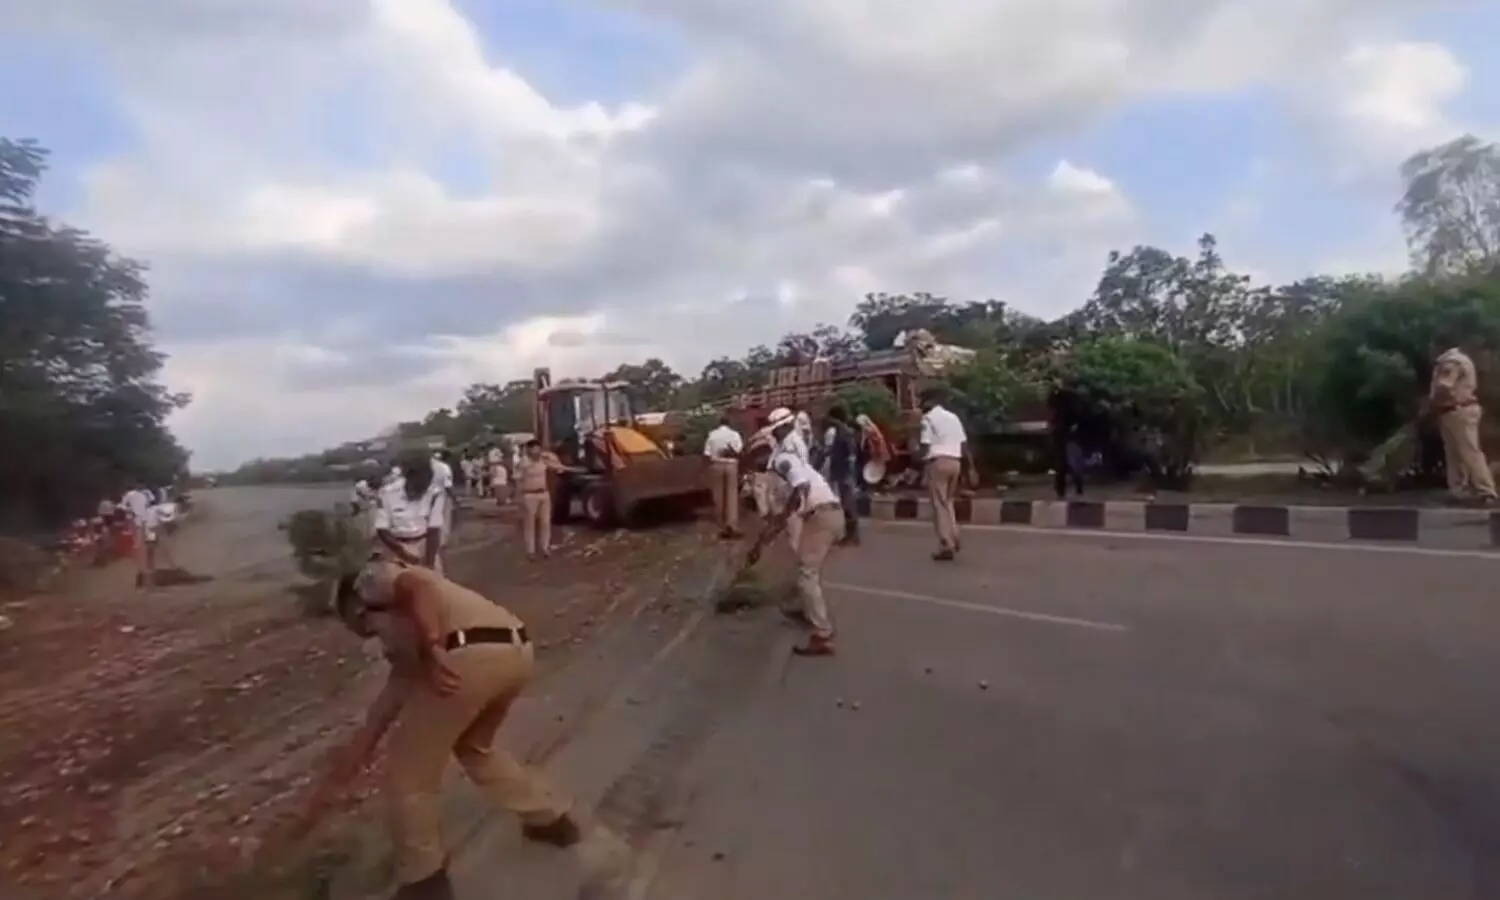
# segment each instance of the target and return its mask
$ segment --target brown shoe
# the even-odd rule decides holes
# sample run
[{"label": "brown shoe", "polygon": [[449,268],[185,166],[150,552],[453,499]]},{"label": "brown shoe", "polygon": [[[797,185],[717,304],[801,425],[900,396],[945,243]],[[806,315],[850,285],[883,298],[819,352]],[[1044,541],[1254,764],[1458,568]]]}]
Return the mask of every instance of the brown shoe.
[{"label": "brown shoe", "polygon": [[793,653],[799,656],[809,657],[814,656],[834,656],[835,650],[832,637],[809,636],[807,643],[793,647]]},{"label": "brown shoe", "polygon": [[391,900],[454,900],[455,896],[446,868],[444,868],[422,880],[400,886]]},{"label": "brown shoe", "polygon": [[571,815],[564,813],[550,823],[544,824],[523,823],[522,828],[523,836],[530,841],[549,844],[561,848],[570,848],[581,841],[581,830]]}]

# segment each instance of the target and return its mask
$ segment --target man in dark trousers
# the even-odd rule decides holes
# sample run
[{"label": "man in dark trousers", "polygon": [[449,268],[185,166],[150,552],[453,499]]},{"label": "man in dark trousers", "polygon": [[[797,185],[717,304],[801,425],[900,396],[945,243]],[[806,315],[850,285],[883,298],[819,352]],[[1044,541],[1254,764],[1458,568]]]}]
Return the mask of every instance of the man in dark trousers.
[{"label": "man in dark trousers", "polygon": [[1054,491],[1058,500],[1065,499],[1070,481],[1078,497],[1084,494],[1083,475],[1084,457],[1082,443],[1089,416],[1089,404],[1080,392],[1072,386],[1060,382],[1054,384],[1048,396],[1049,428],[1052,445],[1052,465],[1054,473]]},{"label": "man in dark trousers", "polygon": [[846,545],[858,545],[860,541],[858,512],[857,461],[859,440],[849,421],[847,410],[841,405],[833,405],[828,412],[824,436],[821,445],[830,484],[838,494],[845,521],[845,533],[839,544]]}]

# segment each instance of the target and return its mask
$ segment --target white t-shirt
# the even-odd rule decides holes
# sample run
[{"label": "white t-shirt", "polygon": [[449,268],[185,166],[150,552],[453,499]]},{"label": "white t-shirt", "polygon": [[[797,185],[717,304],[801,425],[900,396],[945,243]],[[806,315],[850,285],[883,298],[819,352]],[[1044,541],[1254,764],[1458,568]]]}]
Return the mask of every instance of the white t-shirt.
[{"label": "white t-shirt", "polygon": [[807,443],[802,434],[794,428],[778,443],[767,465],[767,471],[773,471],[776,460],[783,455],[791,456],[805,464],[810,464],[810,453]]},{"label": "white t-shirt", "polygon": [[923,415],[921,421],[920,442],[928,448],[927,453],[928,458],[941,458],[962,459],[962,447],[967,441],[966,432],[962,423],[958,416],[942,406],[935,406]]},{"label": "white t-shirt", "polygon": [[445,490],[451,490],[455,483],[453,470],[450,465],[441,459],[434,457],[431,462],[434,478],[434,484],[440,485]]},{"label": "white t-shirt", "polygon": [[155,502],[146,491],[141,489],[134,489],[129,491],[122,497],[120,505],[127,511],[137,526],[144,528],[150,525],[150,511]]},{"label": "white t-shirt", "polygon": [[805,461],[789,454],[777,456],[773,464],[773,470],[784,479],[794,490],[804,485],[809,487],[807,498],[799,511],[804,514],[813,508],[827,504],[839,504],[839,499],[824,477]]},{"label": "white t-shirt", "polygon": [[712,459],[724,458],[741,453],[744,446],[742,437],[736,430],[726,425],[720,425],[711,431],[705,440],[704,455]]},{"label": "white t-shirt", "polygon": [[404,479],[397,479],[382,489],[379,503],[374,518],[374,529],[390,531],[395,537],[408,540],[422,537],[431,529],[444,529],[447,500],[446,489],[435,479],[422,496],[415,500],[408,498],[405,491]]}]

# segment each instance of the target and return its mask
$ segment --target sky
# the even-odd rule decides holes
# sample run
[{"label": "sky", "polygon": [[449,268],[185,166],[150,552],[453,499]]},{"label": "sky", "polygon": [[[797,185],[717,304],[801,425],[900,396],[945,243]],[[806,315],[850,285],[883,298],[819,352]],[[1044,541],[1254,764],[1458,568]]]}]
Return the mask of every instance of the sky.
[{"label": "sky", "polygon": [[361,439],[456,400],[466,384],[526,377],[540,364],[560,375],[592,375],[655,355],[691,376],[708,361],[822,322],[843,323],[864,293],[926,291],[962,301],[994,298],[1050,318],[1085,301],[1109,251],[1147,243],[1186,253],[1199,233],[1213,231],[1230,266],[1279,282],[1316,272],[1400,272],[1408,259],[1397,219],[1398,164],[1413,152],[1466,133],[1500,137],[1500,64],[1484,36],[1500,34],[1500,4],[1378,0],[406,0],[0,0],[0,135],[37,138],[54,152],[40,207],[151,266],[151,312],[169,386],[195,398],[170,424],[204,470]]}]

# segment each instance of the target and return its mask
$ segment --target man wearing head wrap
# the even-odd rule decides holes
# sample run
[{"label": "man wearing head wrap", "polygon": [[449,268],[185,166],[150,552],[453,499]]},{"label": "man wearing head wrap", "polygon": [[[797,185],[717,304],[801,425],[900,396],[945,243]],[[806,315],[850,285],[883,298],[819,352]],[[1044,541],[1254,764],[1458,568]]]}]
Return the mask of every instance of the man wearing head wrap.
[{"label": "man wearing head wrap", "polygon": [[1444,447],[1447,484],[1452,495],[1458,500],[1477,500],[1487,506],[1496,501],[1494,480],[1480,443],[1480,426],[1482,411],[1477,395],[1477,372],[1470,357],[1455,346],[1439,355],[1433,370],[1426,411],[1435,417]]},{"label": "man wearing head wrap", "polygon": [[386,685],[370,709],[365,722],[311,793],[298,832],[308,829],[365,766],[388,730],[386,788],[399,889],[393,900],[449,900],[453,895],[446,868],[447,856],[439,829],[439,794],[450,755],[493,804],[519,816],[525,838],[563,848],[579,845],[582,834],[566,803],[502,749],[493,746],[497,729],[535,672],[534,651],[524,624],[506,609],[427,568],[378,557],[338,584],[335,605],[342,622],[358,637],[380,639],[391,666]]},{"label": "man wearing head wrap", "polygon": [[822,571],[831,550],[844,536],[844,519],[838,496],[825,479],[809,463],[791,454],[780,454],[772,460],[772,471],[789,486],[789,495],[785,507],[766,523],[765,529],[751,550],[749,558],[752,565],[758,558],[762,547],[782,529],[796,524],[793,546],[798,558],[797,594],[801,602],[800,607],[782,609],[785,614],[809,627],[811,632],[806,643],[795,648],[796,654],[808,656],[831,656],[834,651],[834,625],[821,585]]},{"label": "man wearing head wrap", "polygon": [[[808,444],[798,429],[796,415],[789,409],[782,407],[774,410],[768,416],[767,425],[773,444],[773,449],[766,468],[768,474],[774,474],[776,461],[782,457],[791,457],[811,467],[812,463]],[[769,481],[770,505],[773,514],[778,515],[784,511],[792,489],[784,479],[772,477]],[[800,538],[801,519],[795,516],[785,522],[786,533],[793,548],[797,548]]]}]

